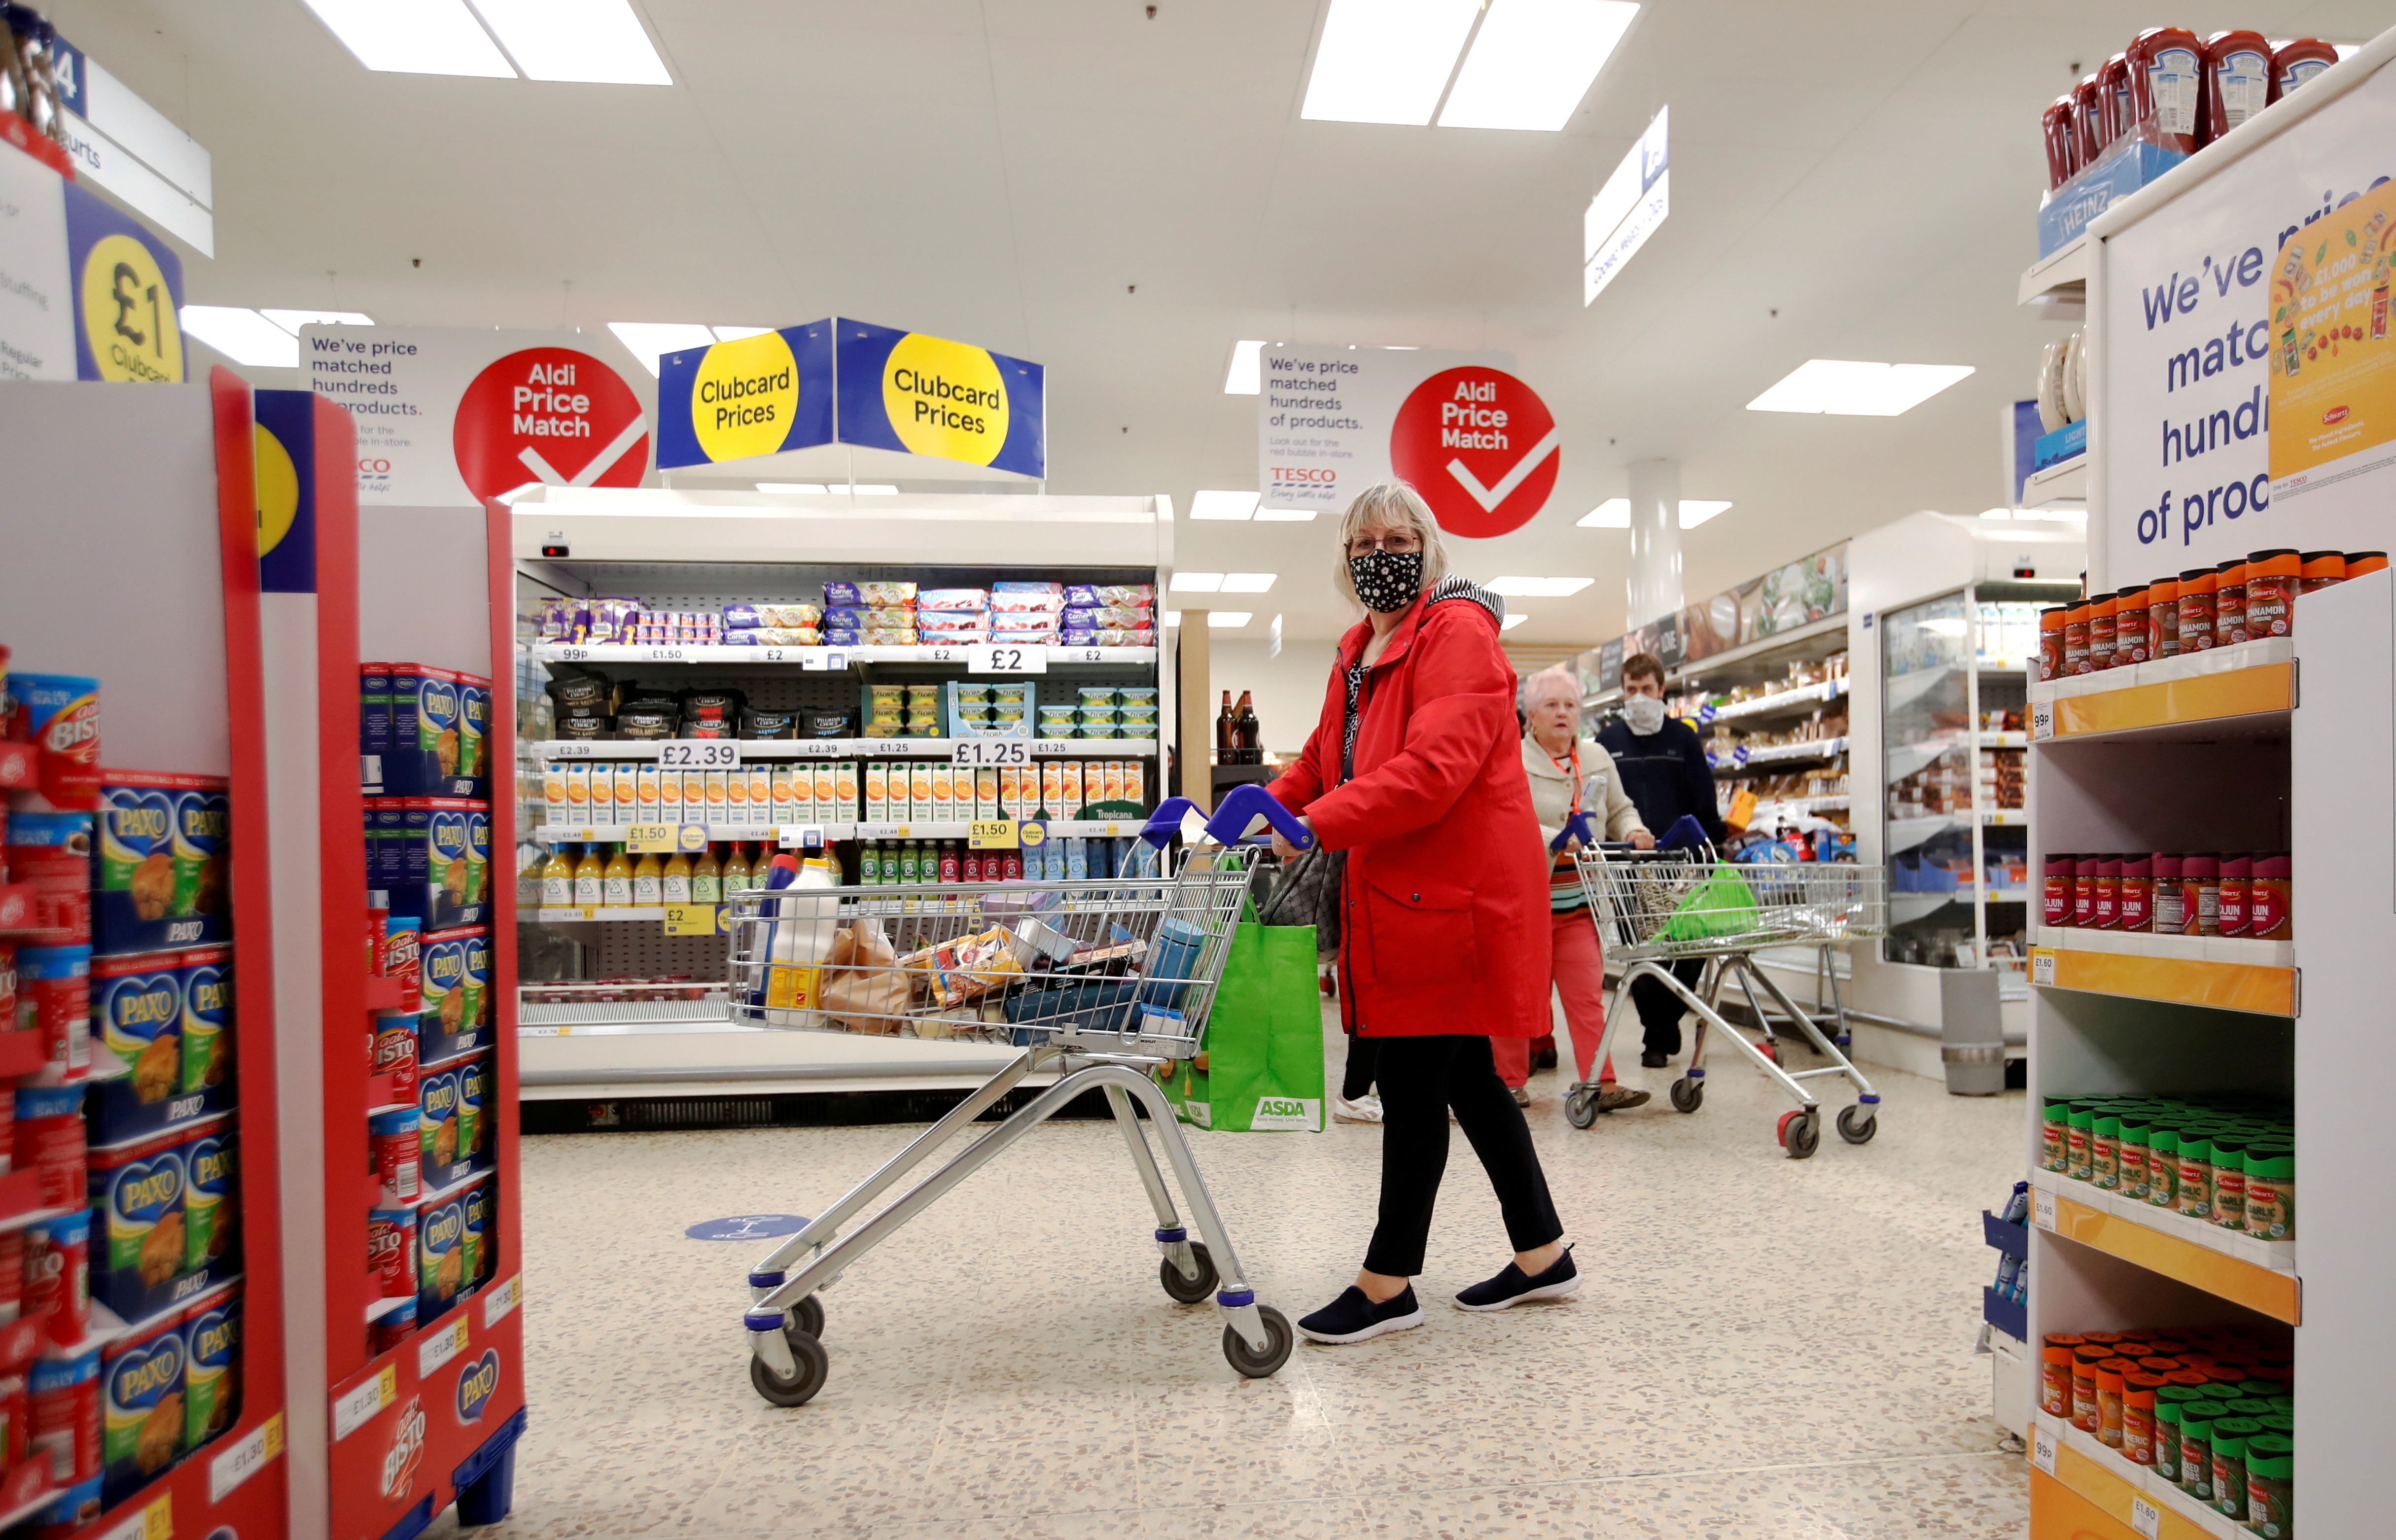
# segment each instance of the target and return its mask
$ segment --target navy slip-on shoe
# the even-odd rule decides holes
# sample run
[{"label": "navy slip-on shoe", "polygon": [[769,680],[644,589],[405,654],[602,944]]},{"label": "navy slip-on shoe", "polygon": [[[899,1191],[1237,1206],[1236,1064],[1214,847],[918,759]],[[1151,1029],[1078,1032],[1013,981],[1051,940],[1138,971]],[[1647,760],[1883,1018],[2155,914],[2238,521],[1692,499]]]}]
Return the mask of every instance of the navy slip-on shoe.
[{"label": "navy slip-on shoe", "polygon": [[1298,1333],[1315,1342],[1337,1345],[1361,1342],[1387,1333],[1411,1329],[1423,1323],[1424,1315],[1410,1285],[1389,1301],[1377,1304],[1352,1284],[1328,1306],[1298,1320]]},{"label": "navy slip-on shoe", "polygon": [[1577,1291],[1580,1282],[1569,1246],[1558,1261],[1537,1277],[1526,1277],[1516,1264],[1510,1262],[1498,1276],[1462,1291],[1455,1296],[1455,1304],[1461,1309],[1484,1312],[1500,1310],[1530,1301],[1567,1297]]}]

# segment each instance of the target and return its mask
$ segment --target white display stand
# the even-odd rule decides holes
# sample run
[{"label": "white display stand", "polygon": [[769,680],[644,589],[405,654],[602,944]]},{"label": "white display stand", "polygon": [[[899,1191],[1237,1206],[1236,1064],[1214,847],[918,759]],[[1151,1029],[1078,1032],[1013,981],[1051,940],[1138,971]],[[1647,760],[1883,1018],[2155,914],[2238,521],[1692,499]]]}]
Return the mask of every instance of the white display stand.
[{"label": "white display stand", "polygon": [[[500,670],[495,710],[518,715],[518,693],[539,689],[551,663],[587,666],[649,684],[754,670],[850,691],[850,708],[868,670],[880,665],[924,666],[964,679],[977,661],[966,648],[577,646],[539,643],[532,624],[541,596],[684,591],[727,600],[780,592],[768,585],[798,565],[861,578],[937,566],[1071,581],[1078,572],[1130,572],[1159,586],[1160,609],[1171,573],[1172,511],[1166,498],[906,494],[859,500],[844,496],[677,489],[543,489],[529,490],[512,504],[520,644],[516,668]],[[524,1097],[547,1100],[974,1088],[1016,1055],[1005,1045],[770,1030],[726,1020],[719,998],[595,1010],[526,1002],[520,1026]],[[1176,682],[1159,648],[1056,648],[1034,662],[1056,684],[1138,673],[1159,689],[1158,738],[1027,741],[1031,756],[1142,761],[1151,804],[1162,799],[1176,713]],[[742,741],[743,761],[948,757],[951,738]],[[619,956],[631,938],[659,936],[659,915],[642,910],[585,915],[526,909],[524,932],[596,940]],[[819,819],[808,823],[827,842],[878,838],[964,838],[968,825]],[[655,744],[527,742],[522,768],[532,775],[546,756],[597,763],[655,755]],[[1136,822],[1051,822],[1055,836],[1130,836]],[[619,828],[531,830],[535,842],[569,843],[621,836]],[[710,826],[712,839],[756,842],[779,838],[779,825]]]},{"label": "white display stand", "polygon": [[[2033,687],[2032,858],[2093,850],[2290,850],[2294,863],[2293,941],[2280,943],[2043,932],[2032,957],[2030,1344],[2051,1333],[2218,1322],[2293,1330],[2296,1360],[2296,1505],[2312,1534],[2383,1533],[2379,1395],[2396,1366],[2396,1336],[2382,1319],[2391,1244],[2372,1198],[2371,1143],[2388,1122],[2374,1075],[2387,1017],[2383,961],[2396,949],[2396,582],[2384,571],[2297,599],[2295,636]],[[2084,300],[2091,339],[2089,448],[2083,467],[2090,505],[2090,591],[2102,592],[2259,548],[2384,548],[2389,521],[2328,497],[2288,499],[2238,522],[2157,538],[2150,499],[2268,471],[2268,439],[2258,434],[2157,477],[2151,420],[2172,381],[2150,356],[2163,339],[2140,310],[2156,271],[2187,251],[2190,270],[2256,247],[2269,264],[2286,229],[2383,176],[2387,124],[2396,113],[2396,33],[2389,33],[2095,219],[2078,255],[2034,268],[2021,285],[2024,302]],[[2183,1224],[2038,1169],[2041,1099],[2106,1092],[2169,1094],[2273,1092],[2293,1097],[2304,1203],[2293,1241],[2270,1246]],[[2033,1539],[2249,1533],[2043,1413],[2031,1429]],[[2262,319],[2265,285],[2192,318],[2190,334]],[[2179,416],[2216,409],[2202,388],[2172,394]],[[2266,383],[2257,366],[2235,389]]]}]

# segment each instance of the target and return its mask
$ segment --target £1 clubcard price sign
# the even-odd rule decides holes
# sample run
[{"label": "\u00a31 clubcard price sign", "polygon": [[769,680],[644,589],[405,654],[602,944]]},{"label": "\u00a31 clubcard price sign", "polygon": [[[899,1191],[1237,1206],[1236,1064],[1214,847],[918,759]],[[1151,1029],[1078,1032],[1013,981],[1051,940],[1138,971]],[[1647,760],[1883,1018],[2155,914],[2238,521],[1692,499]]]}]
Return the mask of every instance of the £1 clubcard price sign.
[{"label": "\u00a31 clubcard price sign", "polygon": [[608,359],[616,344],[593,335],[310,325],[301,331],[301,351],[311,390],[350,410],[358,426],[358,484],[361,505],[393,507],[473,506],[525,485],[630,486],[642,485],[649,470],[654,383],[637,371],[621,372]]},{"label": "\u00a31 clubcard price sign", "polygon": [[1405,480],[1422,495],[1447,533],[1488,538],[1521,527],[1543,510],[1555,485],[1561,459],[1560,431],[1537,392],[1505,368],[1510,359],[1418,351],[1280,345],[1262,351],[1259,410],[1259,484],[1263,509],[1336,514],[1364,486],[1389,479]]}]

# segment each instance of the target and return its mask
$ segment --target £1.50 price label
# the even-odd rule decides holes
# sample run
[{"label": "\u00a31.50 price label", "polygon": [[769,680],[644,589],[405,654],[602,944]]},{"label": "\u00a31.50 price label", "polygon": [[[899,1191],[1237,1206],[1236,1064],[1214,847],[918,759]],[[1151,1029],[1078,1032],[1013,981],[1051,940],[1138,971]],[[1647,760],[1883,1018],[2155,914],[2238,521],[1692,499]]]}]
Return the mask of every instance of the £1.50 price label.
[{"label": "\u00a31.50 price label", "polygon": [[646,854],[672,855],[677,850],[682,826],[659,824],[636,824],[626,827],[627,854],[635,856]]},{"label": "\u00a31.50 price label", "polygon": [[969,823],[968,848],[977,850],[992,849],[1016,849],[1019,844],[1018,820],[1002,818],[995,820],[976,820]]}]

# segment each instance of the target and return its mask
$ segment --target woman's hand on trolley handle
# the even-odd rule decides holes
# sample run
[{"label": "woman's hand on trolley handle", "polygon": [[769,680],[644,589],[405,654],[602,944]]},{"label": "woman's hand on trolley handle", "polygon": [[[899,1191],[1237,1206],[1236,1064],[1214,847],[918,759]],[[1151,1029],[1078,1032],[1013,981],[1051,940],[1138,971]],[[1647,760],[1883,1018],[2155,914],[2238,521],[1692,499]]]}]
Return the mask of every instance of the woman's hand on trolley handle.
[{"label": "woman's hand on trolley handle", "polygon": [[[1284,862],[1293,861],[1300,852],[1278,831],[1272,832],[1272,848],[1277,857]],[[1297,820],[1306,828],[1311,837],[1312,831],[1311,818],[1301,816]]]}]

